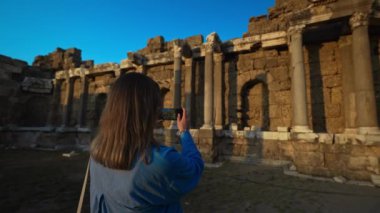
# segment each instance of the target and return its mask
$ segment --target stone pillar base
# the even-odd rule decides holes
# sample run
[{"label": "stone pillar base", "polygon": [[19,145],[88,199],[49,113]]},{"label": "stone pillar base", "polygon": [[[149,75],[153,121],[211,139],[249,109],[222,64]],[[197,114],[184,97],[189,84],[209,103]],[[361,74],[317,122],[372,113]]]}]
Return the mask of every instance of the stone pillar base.
[{"label": "stone pillar base", "polygon": [[372,135],[376,135],[380,134],[380,131],[378,127],[360,127],[357,129],[357,133],[360,134],[365,135],[369,134]]},{"label": "stone pillar base", "polygon": [[291,130],[291,132],[304,133],[312,133],[313,131],[307,126],[293,126]]},{"label": "stone pillar base", "polygon": [[215,125],[214,128],[216,130],[222,130],[223,128],[223,126],[221,125]]},{"label": "stone pillar base", "polygon": [[357,134],[358,132],[359,131],[355,128],[347,128],[344,130],[344,134]]},{"label": "stone pillar base", "polygon": [[209,124],[203,124],[203,126],[199,129],[209,130],[213,130],[213,127]]}]

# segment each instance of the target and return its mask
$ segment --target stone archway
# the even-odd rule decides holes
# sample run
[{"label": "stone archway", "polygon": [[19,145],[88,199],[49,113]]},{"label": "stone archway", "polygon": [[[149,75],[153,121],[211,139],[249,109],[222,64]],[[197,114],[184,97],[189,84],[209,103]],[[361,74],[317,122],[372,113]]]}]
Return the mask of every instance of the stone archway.
[{"label": "stone archway", "polygon": [[243,85],[240,93],[241,97],[241,124],[243,128],[248,127],[255,126],[261,128],[261,130],[268,130],[270,125],[269,112],[269,93],[267,84],[263,81],[258,79],[254,79],[247,82]]}]

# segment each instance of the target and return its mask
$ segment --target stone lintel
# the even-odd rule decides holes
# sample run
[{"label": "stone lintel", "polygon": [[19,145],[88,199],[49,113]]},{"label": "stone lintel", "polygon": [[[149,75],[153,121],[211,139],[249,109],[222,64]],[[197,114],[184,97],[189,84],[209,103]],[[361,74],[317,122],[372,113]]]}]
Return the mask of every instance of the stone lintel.
[{"label": "stone lintel", "polygon": [[157,53],[146,55],[145,56],[147,60],[146,62],[146,66],[147,65],[153,66],[151,65],[166,64],[173,63],[173,55],[169,52],[165,52],[161,53]]},{"label": "stone lintel", "polygon": [[31,77],[25,77],[21,84],[21,87],[23,91],[25,91],[37,93],[51,93],[52,89],[53,89],[52,80],[50,79],[46,79]]},{"label": "stone lintel", "polygon": [[96,75],[108,72],[113,72],[119,70],[120,70],[120,68],[119,64],[115,63],[106,63],[102,64],[99,64],[94,66],[94,68],[87,69],[85,68],[73,68],[73,69],[57,71],[55,74],[55,79],[66,79],[66,72],[68,72],[69,76],[69,78],[82,77],[89,75]]},{"label": "stone lintel", "polygon": [[119,64],[115,63],[105,63],[101,64],[95,65],[93,69],[90,69],[88,74],[92,74],[99,73],[108,72],[116,70],[120,68]]},{"label": "stone lintel", "polygon": [[262,45],[260,45],[264,48],[268,48],[278,46],[286,45],[287,43],[287,39],[285,38],[277,38],[279,39],[274,39],[270,40],[262,41]]}]

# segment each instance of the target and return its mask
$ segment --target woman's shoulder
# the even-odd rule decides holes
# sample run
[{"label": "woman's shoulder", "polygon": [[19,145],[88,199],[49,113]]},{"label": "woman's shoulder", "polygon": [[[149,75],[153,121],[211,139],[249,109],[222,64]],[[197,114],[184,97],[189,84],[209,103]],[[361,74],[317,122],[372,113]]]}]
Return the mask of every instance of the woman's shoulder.
[{"label": "woman's shoulder", "polygon": [[176,149],[172,147],[161,145],[155,149],[155,152],[158,158],[162,159],[164,161],[169,164],[173,164],[180,156],[180,155]]}]

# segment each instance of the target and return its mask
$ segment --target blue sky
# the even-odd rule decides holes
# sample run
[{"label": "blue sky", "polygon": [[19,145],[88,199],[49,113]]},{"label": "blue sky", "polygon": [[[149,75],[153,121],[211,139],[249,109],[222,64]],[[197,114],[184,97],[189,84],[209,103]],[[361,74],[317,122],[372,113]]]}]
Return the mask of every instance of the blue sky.
[{"label": "blue sky", "polygon": [[205,36],[212,32],[217,32],[223,41],[234,38],[241,37],[243,33],[247,31],[249,18],[256,15],[266,14],[268,8],[274,6],[274,0],[159,0],[72,0],[0,0],[0,54],[27,61],[30,65],[36,55],[44,55],[55,50],[56,47],[67,48],[76,47],[82,50],[82,60],[93,59],[96,64],[108,62],[114,62],[119,63],[121,59],[125,59],[127,51],[135,51],[145,47],[148,39],[160,35],[164,36],[166,41],[201,34]]}]

